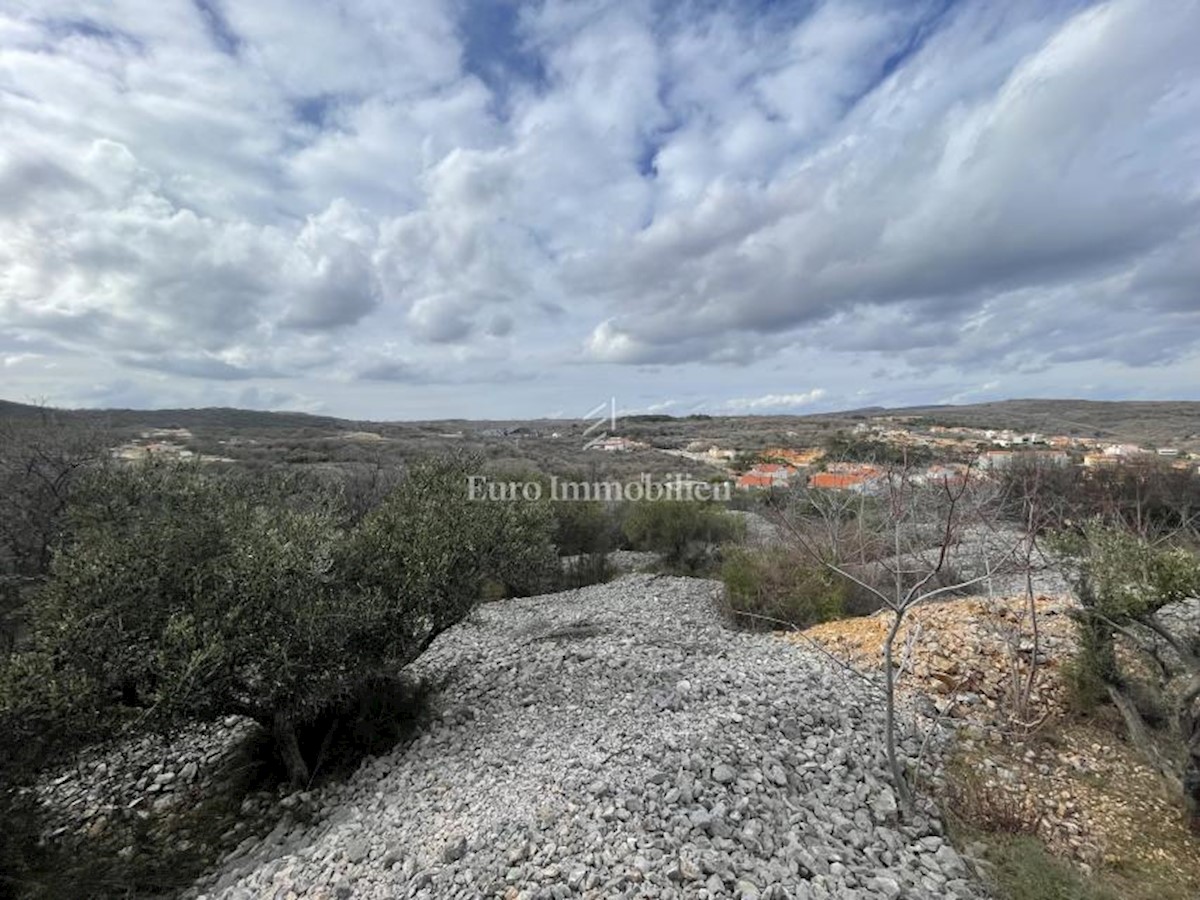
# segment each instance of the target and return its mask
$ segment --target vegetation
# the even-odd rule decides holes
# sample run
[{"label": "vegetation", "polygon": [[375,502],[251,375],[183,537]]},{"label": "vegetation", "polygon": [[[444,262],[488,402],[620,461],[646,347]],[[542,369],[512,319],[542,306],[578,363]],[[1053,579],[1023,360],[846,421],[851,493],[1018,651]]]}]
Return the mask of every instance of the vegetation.
[{"label": "vegetation", "polygon": [[824,444],[826,458],[850,462],[874,463],[882,465],[923,465],[933,460],[933,453],[929,448],[921,446],[906,446],[876,439],[861,437],[843,431],[839,431],[825,438]]},{"label": "vegetation", "polygon": [[[846,418],[722,420],[645,416],[628,422],[630,436],[657,446],[681,447],[694,438],[749,448],[738,461],[756,460],[764,447],[824,442],[834,457],[890,465],[899,475],[878,498],[843,492],[799,492],[785,497],[792,548],[717,550],[742,532],[742,522],[716,505],[699,503],[470,503],[462,487],[467,471],[533,470],[528,478],[572,472],[574,480],[609,480],[630,472],[713,474],[714,468],[663,454],[587,454],[567,425],[493,435],[470,423],[396,425],[224,410],[58,414],[18,406],[0,425],[0,774],[14,783],[62,752],[128,729],[170,728],[229,713],[251,716],[291,781],[306,784],[359,753],[381,751],[396,741],[421,704],[395,675],[479,600],[585,584],[611,577],[608,554],[622,547],[658,552],[672,572],[705,573],[717,562],[734,612],[747,624],[805,626],[848,613],[891,610],[894,637],[908,609],[982,579],[955,573],[948,550],[988,513],[1006,516],[1023,531],[1026,571],[1046,535],[1060,533],[1052,547],[1069,559],[1084,608],[1077,618],[1081,653],[1063,670],[1078,711],[1106,709],[1189,806],[1192,821],[1200,824],[1200,639],[1168,631],[1158,617],[1164,606],[1200,590],[1200,566],[1183,537],[1200,510],[1200,477],[1150,461],[1093,471],[1028,463],[1005,470],[991,496],[951,485],[920,487],[904,473],[926,458],[916,451],[850,435]],[[956,815],[988,849],[1001,897],[1112,897],[1042,851],[1027,815],[977,785],[960,786]],[[22,859],[44,876],[41,896],[67,895],[81,883],[112,883],[107,895],[164,891],[193,862],[165,854],[130,888],[110,847],[101,847],[103,869],[90,869],[84,844],[68,846],[76,871],[42,847],[34,809],[1,808],[0,865]],[[196,428],[189,450],[237,460],[237,466],[176,464],[111,465],[107,448],[149,426]],[[1166,436],[1168,418],[1188,412],[1148,406],[1137,413]],[[1094,432],[1127,427],[1114,410],[1097,407]],[[906,791],[905,772],[895,766],[898,791]],[[479,458],[454,455],[464,445]],[[428,453],[453,461],[422,462]]]},{"label": "vegetation", "polygon": [[1000,835],[986,842],[986,859],[991,865],[990,873],[997,895],[1004,900],[1118,900],[1119,895],[1104,885],[1083,875],[1070,863],[1055,857],[1034,837],[1027,835]]},{"label": "vegetation", "polygon": [[845,581],[837,578],[827,569],[786,548],[738,548],[725,556],[720,574],[726,586],[729,607],[739,624],[750,628],[775,629],[788,626],[802,628],[843,616],[844,610]]},{"label": "vegetation", "polygon": [[13,648],[23,628],[24,604],[48,573],[52,547],[78,475],[106,458],[105,432],[68,421],[50,411],[26,406],[30,415],[0,420],[0,654]]},{"label": "vegetation", "polygon": [[268,730],[293,782],[307,783],[316,751],[299,743],[306,727],[363,686],[395,673],[472,609],[487,578],[516,593],[539,588],[554,569],[549,519],[544,510],[524,503],[472,504],[464,490],[466,467],[462,462],[434,462],[415,467],[390,496],[354,528],[341,528],[332,498],[317,496],[299,501],[269,482],[253,490],[192,465],[162,464],[93,472],[71,503],[67,533],[53,562],[50,580],[34,604],[32,645],[13,655],[5,666],[0,715],[4,736],[34,747],[44,736],[88,724],[97,716],[166,726],[226,714],[247,715]]},{"label": "vegetation", "polygon": [[[990,547],[983,552],[983,575],[960,576],[951,565],[951,553],[969,529],[988,525],[999,500],[991,484],[970,472],[960,478],[927,483],[917,479],[910,464],[890,467],[878,505],[858,502],[846,492],[812,492],[802,495],[801,510],[814,513],[824,527],[804,529],[785,516],[780,518],[796,548],[807,560],[874,596],[881,609],[887,609],[890,619],[883,643],[885,747],[893,784],[906,810],[913,809],[913,794],[897,752],[895,643],[909,611],[922,604],[967,589],[986,580],[1011,551]],[[847,561],[852,553],[873,559],[874,577],[863,577]],[[881,548],[889,548],[892,554],[883,557]]]},{"label": "vegetation", "polygon": [[1069,522],[1082,522],[1096,517],[1120,525],[1143,537],[1150,538],[1193,528],[1200,513],[1200,476],[1191,470],[1171,468],[1154,458],[1091,470],[1080,467],[1053,465],[1033,457],[1000,472],[1007,515],[1018,521],[1027,521],[1032,506],[1038,507],[1041,531],[1060,530]]},{"label": "vegetation", "polygon": [[[1200,594],[1200,560],[1189,547],[1148,541],[1125,528],[1093,519],[1075,531],[1059,535],[1056,546],[1073,567],[1076,592],[1082,607],[1076,615],[1079,645],[1072,676],[1076,695],[1094,700],[1102,688],[1123,719],[1131,741],[1183,800],[1193,829],[1200,831],[1200,634],[1183,637],[1167,628],[1158,614],[1167,605]],[[1147,671],[1155,673],[1154,682],[1136,678],[1126,670],[1116,649],[1119,636],[1148,662]],[[1177,678],[1183,681],[1182,688],[1172,684]],[[1153,733],[1159,724],[1163,735]]]},{"label": "vegetation", "polygon": [[616,505],[597,501],[551,502],[555,525],[554,542],[561,556],[572,556],[590,554],[606,554],[619,547],[623,538],[621,515],[622,511]]},{"label": "vegetation", "polygon": [[623,525],[624,533],[632,549],[658,552],[668,568],[694,573],[711,562],[715,547],[740,535],[745,528],[742,522],[713,503],[662,500],[631,504]]}]

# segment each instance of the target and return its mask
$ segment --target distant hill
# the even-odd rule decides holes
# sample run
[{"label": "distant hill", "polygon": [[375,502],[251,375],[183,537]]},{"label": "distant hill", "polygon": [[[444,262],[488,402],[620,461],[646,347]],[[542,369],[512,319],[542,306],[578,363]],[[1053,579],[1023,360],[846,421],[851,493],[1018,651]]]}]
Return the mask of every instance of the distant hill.
[{"label": "distant hill", "polygon": [[1006,428],[1166,445],[1179,444],[1185,446],[1200,444],[1200,401],[1111,401],[1015,399],[1011,400],[959,406],[929,406],[873,411],[870,416],[915,417],[937,424],[953,426]]},{"label": "distant hill", "polygon": [[[1011,429],[1168,446],[1200,451],[1200,401],[1102,401],[1042,399],[1018,399],[967,405],[934,405],[897,408],[873,407],[804,416],[625,416],[627,432],[713,439],[776,432],[770,441],[814,439],[819,430],[846,427],[858,422],[882,419],[903,420],[950,426]],[[580,423],[527,420],[473,421],[458,419],[435,422],[380,423],[293,412],[272,412],[227,408],[150,410],[51,410],[57,416],[119,429],[176,427],[253,432],[290,429],[308,429],[335,432],[382,429],[396,437],[416,427],[480,433],[490,427],[503,427],[506,433],[533,426],[567,432]],[[0,419],[31,419],[48,414],[42,407],[0,400]]]},{"label": "distant hill", "polygon": [[13,402],[0,399],[0,419],[29,419],[41,417],[46,413],[45,408],[32,405]]},{"label": "distant hill", "polygon": [[147,410],[115,409],[89,409],[61,410],[0,400],[0,418],[35,418],[51,413],[89,423],[115,427],[182,428],[211,427],[236,430],[253,430],[287,428],[349,429],[361,423],[331,417],[295,412],[272,412],[219,407],[207,408]]}]

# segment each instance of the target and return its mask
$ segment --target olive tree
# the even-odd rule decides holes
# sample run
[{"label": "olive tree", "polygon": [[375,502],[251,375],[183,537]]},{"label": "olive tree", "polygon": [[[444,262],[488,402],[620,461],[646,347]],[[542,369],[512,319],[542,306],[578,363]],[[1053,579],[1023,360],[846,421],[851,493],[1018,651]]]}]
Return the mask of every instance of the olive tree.
[{"label": "olive tree", "polygon": [[[1126,528],[1091,519],[1075,531],[1060,535],[1055,543],[1072,576],[1081,607],[1075,615],[1080,641],[1078,663],[1103,685],[1104,691],[1120,713],[1132,743],[1186,803],[1192,828],[1200,831],[1200,634],[1193,623],[1181,629],[1178,622],[1169,624],[1162,615],[1166,606],[1200,595],[1200,560],[1188,546],[1146,540]],[[1165,745],[1154,739],[1132,688],[1133,680],[1124,672],[1116,646],[1119,637],[1151,664],[1147,670],[1158,674],[1157,690],[1170,709],[1166,719],[1169,738]]]},{"label": "olive tree", "polygon": [[107,459],[106,443],[112,439],[101,430],[75,421],[51,409],[34,409],[33,414],[0,419],[0,653],[11,649],[16,644],[25,600],[47,574],[52,550],[72,488],[81,474]]},{"label": "olive tree", "polygon": [[344,518],[327,502],[298,502],[269,483],[259,487],[215,474],[198,465],[150,464],[99,473],[79,490],[70,510],[68,537],[53,560],[50,580],[35,605],[35,645],[28,653],[50,660],[49,670],[84,681],[98,700],[147,722],[175,723],[231,713],[249,716],[269,731],[294,783],[307,782],[311,765],[297,737],[299,730],[363,685],[396,673],[472,609],[484,578],[530,582],[554,562],[546,511],[524,503],[486,504],[467,499],[465,462],[441,461],[416,465],[383,503],[354,527],[341,527]]}]

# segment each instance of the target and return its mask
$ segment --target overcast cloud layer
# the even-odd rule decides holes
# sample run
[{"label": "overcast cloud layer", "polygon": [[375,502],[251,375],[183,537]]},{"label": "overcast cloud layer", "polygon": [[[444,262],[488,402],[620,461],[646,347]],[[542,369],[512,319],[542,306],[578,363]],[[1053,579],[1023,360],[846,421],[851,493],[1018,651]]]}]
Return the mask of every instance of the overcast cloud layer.
[{"label": "overcast cloud layer", "polygon": [[830,0],[823,2],[404,0],[107,0],[7,0],[0,11],[0,396],[72,406],[260,406],[380,418],[580,415],[613,394],[624,409],[757,413],[1024,396],[1200,397],[1200,1]]}]

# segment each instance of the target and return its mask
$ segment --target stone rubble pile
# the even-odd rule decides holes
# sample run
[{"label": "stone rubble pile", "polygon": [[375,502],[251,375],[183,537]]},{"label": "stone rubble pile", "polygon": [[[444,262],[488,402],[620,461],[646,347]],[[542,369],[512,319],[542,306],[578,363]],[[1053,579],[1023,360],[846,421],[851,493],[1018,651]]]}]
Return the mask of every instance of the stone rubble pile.
[{"label": "stone rubble pile", "polygon": [[[190,894],[206,898],[589,898],[975,898],[983,893],[927,808],[903,822],[885,770],[879,689],[810,648],[729,629],[719,617],[719,583],[634,574],[611,583],[558,594],[491,604],[438,640],[413,668],[439,686],[439,718],[411,745],[365,763],[351,779],[313,794],[316,815],[309,826],[287,822],[257,843],[240,847]],[[905,758],[916,768],[922,737],[912,733],[901,744]],[[928,749],[923,765],[937,769]]]},{"label": "stone rubble pile", "polygon": [[[194,727],[174,736],[148,735],[84,752],[73,764],[54,771],[34,788],[39,805],[48,813],[47,837],[53,839],[71,832],[99,837],[118,821],[140,818],[162,817],[196,802],[201,796],[211,796],[226,790],[234,775],[229,770],[236,760],[239,747],[257,728],[249,719],[230,717],[222,721]],[[250,805],[269,806],[271,797],[249,798]]]}]

